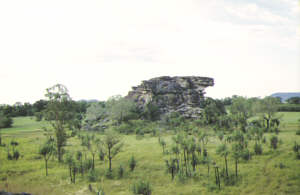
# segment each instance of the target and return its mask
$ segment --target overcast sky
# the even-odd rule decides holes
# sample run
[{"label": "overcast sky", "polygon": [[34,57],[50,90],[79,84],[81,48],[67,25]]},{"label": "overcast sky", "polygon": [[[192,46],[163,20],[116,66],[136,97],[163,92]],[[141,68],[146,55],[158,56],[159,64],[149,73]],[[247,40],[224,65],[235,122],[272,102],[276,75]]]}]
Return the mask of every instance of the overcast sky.
[{"label": "overcast sky", "polygon": [[57,83],[66,85],[73,100],[94,99],[105,100],[110,96],[120,94],[125,96],[132,86],[138,85],[144,80],[159,76],[167,75],[172,76],[207,76],[215,79],[215,86],[207,89],[207,96],[218,98],[231,96],[235,94],[249,97],[270,95],[275,92],[293,92],[300,91],[300,9],[298,0],[86,0],[82,1],[74,0],[1,0],[0,8],[0,103],[12,104],[18,101],[23,102],[34,102],[44,97],[45,89]]}]

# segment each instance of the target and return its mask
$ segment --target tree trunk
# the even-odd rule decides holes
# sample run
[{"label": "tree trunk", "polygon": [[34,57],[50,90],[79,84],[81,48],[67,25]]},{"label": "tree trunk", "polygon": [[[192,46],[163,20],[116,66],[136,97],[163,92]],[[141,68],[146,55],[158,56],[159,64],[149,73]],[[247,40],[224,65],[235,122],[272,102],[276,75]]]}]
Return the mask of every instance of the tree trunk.
[{"label": "tree trunk", "polygon": [[73,171],[73,182],[75,185],[76,173],[76,168],[74,166]]},{"label": "tree trunk", "polygon": [[109,170],[112,171],[111,162],[112,159],[111,154],[111,150],[110,152],[111,148],[108,148],[109,155],[108,153],[109,161]]},{"label": "tree trunk", "polygon": [[210,167],[208,163],[208,178],[210,174]]},{"label": "tree trunk", "polygon": [[83,178],[84,172],[84,171],[82,159],[81,160],[81,168],[80,166],[81,170],[81,174]]},{"label": "tree trunk", "polygon": [[187,150],[184,150],[184,159],[186,171],[186,175],[188,175],[187,165],[186,152],[185,151]]},{"label": "tree trunk", "polygon": [[217,172],[217,168],[215,166],[215,175],[216,181],[216,185],[218,185],[218,179]]},{"label": "tree trunk", "polygon": [[95,155],[93,152],[92,157],[92,169],[93,171],[95,167],[94,163],[94,159]]},{"label": "tree trunk", "polygon": [[235,167],[236,177],[238,177],[238,160],[236,158]]},{"label": "tree trunk", "polygon": [[216,168],[217,170],[217,175],[219,190],[220,188],[220,180],[218,167]]},{"label": "tree trunk", "polygon": [[45,159],[45,163],[46,171],[46,176],[48,176],[48,160]]},{"label": "tree trunk", "polygon": [[70,166],[69,169],[70,178],[71,184],[73,182],[72,175],[72,168]]},{"label": "tree trunk", "polygon": [[226,171],[226,175],[228,179],[228,167],[227,160],[227,156],[225,156],[225,161]]}]

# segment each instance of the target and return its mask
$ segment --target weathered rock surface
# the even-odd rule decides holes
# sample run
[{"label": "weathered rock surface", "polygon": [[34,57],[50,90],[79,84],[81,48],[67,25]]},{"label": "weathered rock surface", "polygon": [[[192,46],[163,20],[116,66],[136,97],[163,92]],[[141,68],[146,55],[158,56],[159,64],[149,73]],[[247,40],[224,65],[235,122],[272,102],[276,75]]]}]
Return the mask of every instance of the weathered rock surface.
[{"label": "weathered rock surface", "polygon": [[146,104],[152,104],[157,106],[161,114],[165,114],[173,112],[178,112],[183,116],[187,118],[198,118],[202,110],[204,95],[205,94],[204,89],[209,86],[213,86],[215,81],[211,78],[205,77],[190,76],[180,77],[175,77],[163,76],[144,81],[143,80],[141,85],[134,87],[132,87],[132,91],[128,92],[127,98],[129,98],[136,102],[141,109],[145,108]]}]

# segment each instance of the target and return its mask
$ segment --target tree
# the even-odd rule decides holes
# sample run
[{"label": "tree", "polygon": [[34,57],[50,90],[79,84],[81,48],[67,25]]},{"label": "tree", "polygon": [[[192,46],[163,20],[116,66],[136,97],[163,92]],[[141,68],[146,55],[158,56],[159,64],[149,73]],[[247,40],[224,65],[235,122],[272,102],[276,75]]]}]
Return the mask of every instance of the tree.
[{"label": "tree", "polygon": [[131,171],[135,171],[134,170],[136,166],[136,162],[137,163],[134,157],[135,156],[132,156],[129,161],[129,166]]},{"label": "tree", "polygon": [[9,116],[7,116],[2,113],[0,113],[0,129],[3,128],[8,128],[12,126],[13,122],[12,118]]},{"label": "tree", "polygon": [[243,147],[242,145],[238,143],[234,143],[232,146],[232,155],[235,160],[235,174],[237,178],[238,176],[238,163],[240,156],[241,158],[241,152],[242,154]]},{"label": "tree", "polygon": [[216,152],[217,154],[224,157],[225,163],[225,167],[227,179],[229,177],[228,170],[228,166],[227,157],[229,153],[229,151],[226,145],[227,144],[222,144],[218,146]]},{"label": "tree", "polygon": [[224,106],[221,100],[215,100],[211,98],[207,98],[206,100],[205,98],[204,107],[203,116],[205,121],[207,125],[213,124],[217,122],[219,116],[226,114],[226,111]]},{"label": "tree", "polygon": [[287,102],[290,104],[300,104],[300,97],[292,97],[288,99]]},{"label": "tree", "polygon": [[109,166],[109,171],[112,171],[112,159],[120,152],[122,147],[123,147],[123,143],[120,141],[122,141],[120,136],[111,130],[108,130],[105,135],[104,137],[103,144],[106,148],[108,152]]},{"label": "tree", "polygon": [[67,139],[66,132],[66,128],[68,124],[70,124],[75,117],[74,107],[74,103],[70,97],[67,89],[64,85],[58,84],[45,90],[48,92],[44,95],[49,99],[45,112],[45,116],[46,120],[48,120],[52,126],[55,132],[57,152],[59,162],[62,162],[63,151],[63,147],[65,146]]},{"label": "tree", "polygon": [[276,112],[278,111],[279,106],[279,102],[276,98],[272,97],[265,97],[265,98],[259,101],[256,108],[258,112],[259,113],[261,114],[263,119],[266,121],[267,125],[267,131],[271,130],[270,129],[270,124],[273,118],[274,120],[276,116]]},{"label": "tree", "polygon": [[237,97],[233,99],[232,104],[230,107],[230,113],[236,116],[237,122],[240,126],[241,130],[244,132],[246,131],[247,121],[253,114],[251,101],[243,97]]},{"label": "tree", "polygon": [[45,161],[46,176],[48,176],[48,161],[52,155],[55,149],[53,142],[50,138],[48,141],[47,139],[47,142],[42,145],[39,150],[39,154],[43,156]]},{"label": "tree", "polygon": [[116,120],[118,124],[119,124],[124,121],[126,122],[131,119],[137,118],[137,108],[134,102],[133,101],[122,97],[118,95],[119,96],[114,96],[110,98],[107,102],[107,104],[109,111],[109,115],[112,120]]}]

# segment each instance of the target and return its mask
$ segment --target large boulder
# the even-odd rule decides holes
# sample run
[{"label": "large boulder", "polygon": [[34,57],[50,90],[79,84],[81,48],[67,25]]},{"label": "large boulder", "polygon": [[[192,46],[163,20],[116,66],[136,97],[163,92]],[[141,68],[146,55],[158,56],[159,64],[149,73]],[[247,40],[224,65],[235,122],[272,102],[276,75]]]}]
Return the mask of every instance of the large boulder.
[{"label": "large boulder", "polygon": [[132,92],[131,90],[126,97],[136,102],[140,109],[145,109],[148,103],[159,107],[159,111],[162,115],[174,112],[178,112],[183,116],[187,118],[197,118],[199,117],[203,107],[204,97],[204,89],[209,86],[213,86],[215,81],[211,78],[206,77],[190,76],[178,77],[180,76],[172,77],[167,76],[163,76],[144,81],[142,81],[142,84],[132,88]]}]

